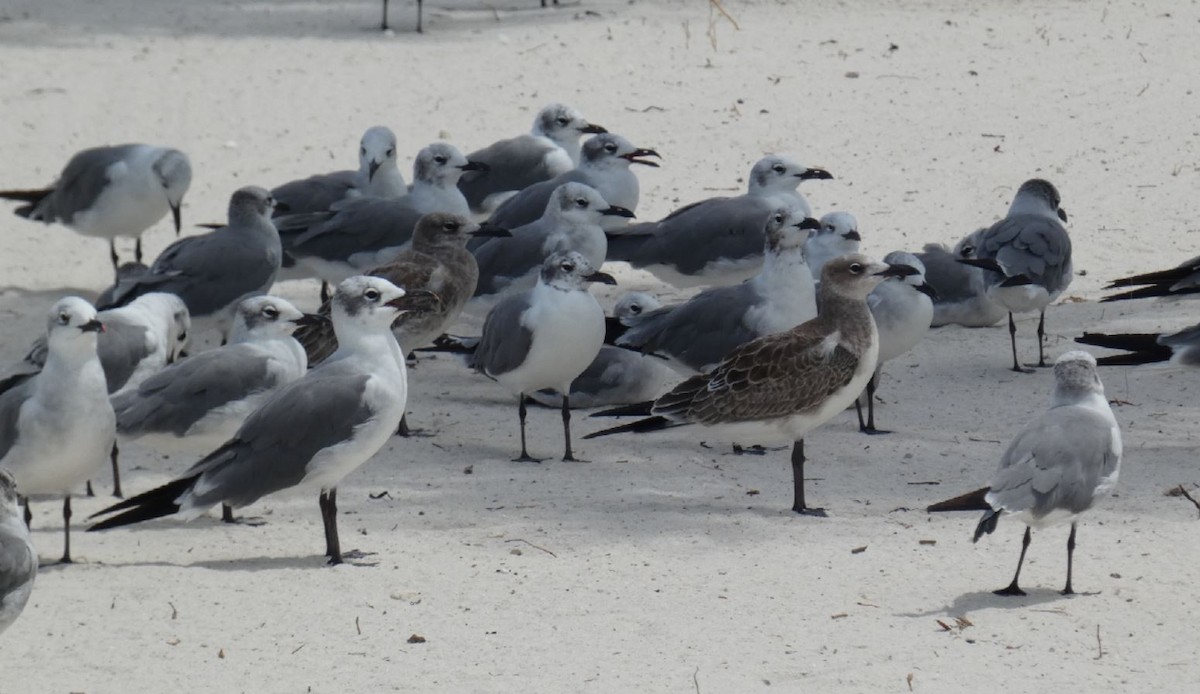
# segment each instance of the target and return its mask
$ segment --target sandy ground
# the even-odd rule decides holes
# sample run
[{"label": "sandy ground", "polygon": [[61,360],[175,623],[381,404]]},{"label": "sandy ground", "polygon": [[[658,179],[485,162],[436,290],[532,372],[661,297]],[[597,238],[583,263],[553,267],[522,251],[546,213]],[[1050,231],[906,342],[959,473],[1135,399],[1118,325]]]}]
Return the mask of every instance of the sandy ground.
[{"label": "sandy ground", "polygon": [[[324,568],[316,500],[284,495],[250,508],[266,525],[226,527],[210,519],[75,536],[79,565],[43,569],[26,613],[0,640],[0,692],[238,691],[243,692],[730,692],[1185,691],[1197,682],[1197,511],[1166,489],[1198,482],[1196,375],[1116,368],[1103,374],[1125,434],[1125,468],[1118,490],[1080,525],[1074,598],[1063,598],[1065,527],[1036,534],[1022,580],[1029,597],[1003,600],[988,591],[1009,581],[1022,529],[1010,522],[977,546],[969,542],[975,516],[929,517],[923,506],[986,483],[1008,438],[1045,404],[1052,376],[1009,373],[1006,330],[947,328],[887,368],[878,417],[891,436],[861,437],[849,412],[809,436],[810,496],[832,513],[825,521],[791,515],[786,453],[740,458],[697,430],[578,443],[589,464],[516,465],[516,415],[511,396],[450,358],[425,360],[411,373],[413,421],[437,435],[393,442],[340,488],[343,545],[368,551],[376,565]],[[1071,214],[1077,276],[1066,301],[1049,312],[1050,354],[1059,355],[1085,328],[1175,328],[1196,321],[1191,303],[1096,304],[1102,283],[1115,276],[1163,267],[1197,253],[1196,33],[1200,10],[1174,2],[921,2],[725,2],[738,31],[701,1],[594,1],[543,11],[534,0],[428,2],[428,34],[412,35],[413,2],[394,2],[395,34],[379,34],[376,2],[139,0],[8,0],[0,11],[0,188],[48,183],[72,151],[96,144],[143,140],[189,151],[197,174],[184,208],[185,223],[220,221],[231,190],[352,165],[360,131],[379,122],[393,127],[405,153],[442,138],[468,150],[526,129],[537,107],[556,99],[665,156],[663,169],[642,171],[642,218],[656,218],[684,201],[741,188],[748,166],[764,152],[785,152],[838,177],[805,188],[818,214],[838,207],[856,212],[871,254],[956,238],[1002,214],[1017,184],[1036,174],[1055,181]],[[110,278],[104,243],[0,214],[1,359],[18,358],[51,303],[66,292],[94,295]],[[131,491],[158,484],[190,462],[130,446],[125,453]],[[57,503],[36,504],[35,541],[47,561],[62,548]],[[537,409],[531,417],[533,453],[561,451],[557,414]],[[312,306],[314,285],[288,282],[279,292]],[[172,239],[166,221],[145,235],[151,255]],[[624,271],[621,288],[658,288],[648,276]],[[1020,322],[1023,354],[1032,355],[1034,320]],[[91,513],[110,499],[78,500],[76,512]],[[580,416],[577,433],[600,428]]]}]

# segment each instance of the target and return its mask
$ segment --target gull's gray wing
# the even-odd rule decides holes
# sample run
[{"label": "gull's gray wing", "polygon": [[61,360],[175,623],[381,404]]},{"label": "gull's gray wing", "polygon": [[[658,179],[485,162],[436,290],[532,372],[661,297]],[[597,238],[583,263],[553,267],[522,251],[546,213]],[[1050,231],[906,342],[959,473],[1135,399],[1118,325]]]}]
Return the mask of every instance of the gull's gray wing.
[{"label": "gull's gray wing", "polygon": [[352,170],[345,170],[324,174],[317,174],[304,179],[295,180],[281,185],[271,190],[271,194],[279,205],[282,214],[294,214],[327,211],[335,203],[344,199],[348,191],[354,188],[357,182],[357,172]]},{"label": "gull's gray wing", "polygon": [[410,241],[415,226],[421,215],[406,198],[391,199],[360,198],[349,200],[329,219],[308,229],[291,240],[288,252],[297,257],[317,257],[329,260],[347,261],[354,254],[366,251],[374,251],[402,246]]},{"label": "gull's gray wing", "polygon": [[773,208],[769,201],[760,197],[744,195],[730,198],[714,198],[691,204],[652,224],[653,230],[650,235],[635,235],[630,233],[610,234],[608,258],[612,260],[625,260],[636,268],[662,264],[673,267],[682,274],[696,274],[711,262],[761,256],[763,252],[765,223]]},{"label": "gull's gray wing", "polygon": [[488,314],[485,320],[481,337],[473,359],[474,368],[489,376],[496,376],[516,369],[525,361],[532,344],[532,332],[521,323],[522,315],[531,307],[531,291],[526,291],[511,296],[498,303]]},{"label": "gull's gray wing", "polygon": [[270,371],[268,356],[246,344],[234,344],[201,353],[178,362],[149,377],[135,389],[112,399],[119,433],[135,436],[151,433],[170,433],[181,437],[198,421],[215,409],[278,385],[278,375]]},{"label": "gull's gray wing", "polygon": [[982,237],[977,257],[994,259],[1000,263],[1009,277],[1022,275],[1043,286],[1052,293],[1065,288],[1071,279],[1066,273],[1070,268],[1071,242],[1064,227],[1057,220],[1030,214],[1017,214],[1005,218],[993,225]]},{"label": "gull's gray wing", "polygon": [[1005,451],[986,500],[994,509],[1012,512],[1030,511],[1034,517],[1043,517],[1056,509],[1080,514],[1093,504],[1096,490],[1102,479],[1114,474],[1120,457],[1114,449],[1113,426],[1103,416],[1083,407],[1067,405],[1053,408],[1023,429]]},{"label": "gull's gray wing", "polygon": [[541,219],[512,231],[512,237],[491,239],[473,252],[479,268],[479,277],[474,296],[486,296],[501,292],[516,279],[523,277],[535,268],[540,268],[547,256],[542,252],[545,241],[551,230],[547,221]]},{"label": "gull's gray wing", "polygon": [[659,309],[645,314],[616,341],[619,346],[633,348],[645,353],[664,355],[675,359],[698,371],[709,365],[718,363],[735,348],[757,336],[744,322],[745,313],[760,299],[750,284],[744,283],[736,286],[714,288],[702,292],[683,304]]},{"label": "gull's gray wing", "polygon": [[155,350],[148,337],[149,331],[147,327],[116,320],[105,321],[105,330],[98,335],[97,351],[106,379],[109,393],[113,393],[124,387],[141,362]]},{"label": "gull's gray wing", "polygon": [[66,223],[71,223],[77,213],[88,209],[94,204],[110,181],[108,173],[109,167],[128,156],[139,145],[123,145],[111,147],[102,147],[83,150],[73,156],[54,185],[53,192],[41,201],[33,214],[46,221],[61,220]]},{"label": "gull's gray wing", "polygon": [[467,172],[459,181],[458,186],[473,210],[478,210],[489,195],[511,191],[520,191],[530,186],[552,178],[557,174],[546,166],[545,156],[556,147],[529,135],[523,135],[518,137],[499,141],[485,148],[478,150],[467,155],[468,161],[484,163],[490,167],[487,172]]},{"label": "gull's gray wing", "polygon": [[489,224],[510,230],[538,220],[545,212],[553,191],[559,186],[568,182],[577,182],[588,183],[587,177],[576,169],[559,175],[551,179],[528,186],[515,195],[509,198],[496,209],[488,220]]},{"label": "gull's gray wing", "polygon": [[933,244],[927,244],[922,252],[914,255],[926,266],[925,281],[934,288],[938,296],[934,304],[962,302],[975,297],[977,293],[972,286],[972,274],[978,270],[958,262],[956,256],[944,247]]},{"label": "gull's gray wing", "polygon": [[33,382],[31,378],[15,384],[14,386],[0,393],[0,460],[4,457],[16,442],[18,435],[17,425],[21,406],[32,394]]},{"label": "gull's gray wing", "polygon": [[201,473],[189,493],[196,506],[204,507],[223,502],[235,507],[245,506],[266,495],[299,484],[309,472],[308,466],[319,453],[350,440],[355,430],[374,419],[375,413],[364,398],[368,374],[346,374],[339,364],[331,364],[310,372],[304,377],[282,388],[249,417],[231,440],[192,467],[189,473]]}]

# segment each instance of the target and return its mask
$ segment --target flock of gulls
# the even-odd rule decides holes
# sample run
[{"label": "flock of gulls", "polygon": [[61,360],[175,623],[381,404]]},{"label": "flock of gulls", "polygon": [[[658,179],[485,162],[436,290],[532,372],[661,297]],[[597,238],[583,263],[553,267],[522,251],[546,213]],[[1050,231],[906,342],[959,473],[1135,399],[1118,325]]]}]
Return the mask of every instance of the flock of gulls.
[{"label": "flock of gulls", "polygon": [[[180,231],[180,208],[194,175],[186,154],[140,143],[77,152],[49,188],[0,191],[21,217],[109,240],[116,281],[93,303],[70,295],[55,303],[27,357],[0,370],[0,631],[16,618],[30,595],[39,562],[28,532],[30,497],[62,497],[65,562],[71,562],[71,496],[109,465],[120,498],[119,448],[132,441],[197,460],[182,476],[101,510],[90,530],[103,530],[171,515],[193,518],[221,504],[225,519],[264,496],[297,486],[318,491],[329,564],[344,562],[337,530],[337,485],[422,413],[408,401],[407,362],[419,350],[462,352],[468,365],[511,393],[517,401],[521,462],[538,462],[526,445],[527,406],[535,402],[561,410],[564,461],[574,461],[572,409],[608,407],[592,416],[637,418],[586,436],[632,436],[680,426],[702,427],[732,444],[790,444],[795,513],[825,515],[804,493],[805,437],[853,404],[864,434],[877,434],[873,397],[884,365],[925,340],[932,325],[992,325],[1008,317],[1013,370],[1026,371],[1018,356],[1014,314],[1038,313],[1038,366],[1048,366],[1043,341],[1046,310],[1072,281],[1071,243],[1057,189],[1041,178],[1022,183],[1002,220],[971,233],[954,246],[890,252],[881,260],[861,254],[857,222],[846,210],[816,217],[797,186],[833,175],[777,155],[753,163],[744,194],[695,201],[656,221],[638,221],[638,166],[658,166],[661,156],[589,121],[573,108],[552,103],[537,114],[531,131],[466,154],[437,142],[416,153],[409,182],[400,169],[395,135],[377,126],[362,135],[358,169],[318,174],[269,189],[249,185],[231,193],[226,223],[175,241],[145,266],[139,236],[169,214]],[[1090,354],[1075,350],[1057,357],[1049,406],[1013,437],[989,486],[930,509],[983,511],[974,539],[994,531],[1003,513],[1027,525],[1017,574],[1002,594],[1022,594],[1017,580],[1033,528],[1070,522],[1066,592],[1070,593],[1076,519],[1117,482],[1122,437]],[[1082,342],[1131,351],[1100,363],[1200,362],[1200,325],[1172,335],[1084,335]],[[678,288],[704,287],[685,302],[667,305],[642,291],[622,295],[608,317],[588,287],[616,283],[604,263],[626,263]],[[1117,300],[1200,291],[1200,258],[1177,268],[1117,281]],[[269,293],[277,280],[315,277],[323,286],[313,314]],[[461,317],[482,319],[478,336],[448,335]],[[134,260],[121,264],[115,238],[137,238]],[[199,351],[202,336],[221,346]]]}]

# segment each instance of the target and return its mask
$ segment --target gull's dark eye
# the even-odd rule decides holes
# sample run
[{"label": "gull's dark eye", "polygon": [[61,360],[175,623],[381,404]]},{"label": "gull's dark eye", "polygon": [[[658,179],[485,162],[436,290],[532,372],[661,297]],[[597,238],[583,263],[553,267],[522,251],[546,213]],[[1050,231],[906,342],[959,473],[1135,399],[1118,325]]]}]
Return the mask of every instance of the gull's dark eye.
[{"label": "gull's dark eye", "polygon": [[386,156],[389,158],[393,157],[395,154],[395,149],[393,148],[389,148],[386,152]]},{"label": "gull's dark eye", "polygon": [[273,320],[279,317],[279,311],[276,307],[271,305],[266,305],[262,310],[262,314],[267,318]]},{"label": "gull's dark eye", "polygon": [[61,312],[57,318],[59,324],[64,325],[68,325],[70,322],[70,315],[65,312]]},{"label": "gull's dark eye", "polygon": [[774,172],[782,174],[787,170],[782,164],[777,164],[772,167]]},{"label": "gull's dark eye", "polygon": [[360,149],[360,157],[365,156],[366,156],[366,150],[365,146],[361,146]]},{"label": "gull's dark eye", "polygon": [[964,245],[961,250],[961,255],[964,257],[968,257],[972,255],[975,251],[975,247],[970,245]]},{"label": "gull's dark eye", "polygon": [[830,232],[834,231],[834,226],[831,222],[827,224],[823,225],[823,230],[830,231]]},{"label": "gull's dark eye", "polygon": [[635,315],[640,314],[643,310],[641,306],[637,304],[632,304],[629,308],[630,312]]},{"label": "gull's dark eye", "polygon": [[583,198],[576,198],[574,202],[575,202],[576,206],[580,208],[584,208],[588,207],[588,201]]},{"label": "gull's dark eye", "polygon": [[444,231],[451,232],[451,233],[456,231],[459,229],[459,225],[457,222],[449,221],[444,224],[443,227]]},{"label": "gull's dark eye", "polygon": [[368,300],[372,302],[378,301],[381,295],[377,289],[369,288],[364,291],[363,296]]},{"label": "gull's dark eye", "polygon": [[613,153],[617,151],[617,147],[614,143],[610,143],[605,145],[604,149],[609,153]]},{"label": "gull's dark eye", "polygon": [[560,116],[555,120],[559,125],[564,126],[568,125],[570,121],[568,118]]},{"label": "gull's dark eye", "polygon": [[774,220],[777,224],[781,224],[784,220],[784,216],[781,214],[777,214],[774,216]]},{"label": "gull's dark eye", "polygon": [[560,265],[560,267],[564,272],[569,273],[574,272],[575,268],[574,264],[569,262],[565,262]]},{"label": "gull's dark eye", "polygon": [[435,164],[444,165],[447,161],[447,157],[440,155],[434,157]]},{"label": "gull's dark eye", "polygon": [[850,272],[853,274],[860,274],[863,270],[863,266],[858,263],[852,263],[849,267]]}]

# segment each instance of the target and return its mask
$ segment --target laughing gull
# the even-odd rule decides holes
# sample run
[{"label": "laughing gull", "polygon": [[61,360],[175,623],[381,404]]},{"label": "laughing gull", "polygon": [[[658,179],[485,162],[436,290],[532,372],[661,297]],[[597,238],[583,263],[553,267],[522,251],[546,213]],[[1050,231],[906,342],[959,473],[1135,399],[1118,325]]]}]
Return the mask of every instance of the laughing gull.
[{"label": "laughing gull", "polygon": [[1139,287],[1102,298],[1102,302],[1154,297],[1180,297],[1200,292],[1200,256],[1196,256],[1170,269],[1122,278],[1112,282],[1104,288],[1111,289],[1134,287]]},{"label": "laughing gull", "polygon": [[128,144],[93,148],[80,151],[71,158],[54,185],[46,189],[0,191],[0,197],[27,203],[15,209],[16,215],[47,223],[60,222],[83,235],[107,238],[110,242],[110,254],[114,270],[119,266],[115,245],[117,235],[136,238],[136,260],[142,260],[141,234],[171,212],[177,234],[181,227],[180,205],[191,183],[192,173],[189,158],[178,150],[142,144]]},{"label": "laughing gull", "polygon": [[[876,368],[863,393],[855,402],[861,432],[869,434],[884,434],[890,432],[876,429],[874,421],[874,397],[882,368],[886,362],[908,353],[923,339],[929,330],[934,310],[932,301],[937,294],[925,281],[925,268],[922,262],[912,254],[896,251],[884,256],[884,262],[892,266],[908,266],[916,272],[896,282],[884,282],[874,289],[867,300],[878,331],[879,349]],[[865,399],[869,416],[863,421],[862,406]]]},{"label": "laughing gull", "polygon": [[962,258],[959,262],[989,270],[987,295],[1008,311],[1014,371],[1027,372],[1019,364],[1016,350],[1014,313],[1040,312],[1038,328],[1039,367],[1046,366],[1044,354],[1044,330],[1045,308],[1065,291],[1072,279],[1071,243],[1064,225],[1068,217],[1061,207],[1059,193],[1053,185],[1043,179],[1031,179],[1021,185],[1005,218],[996,223],[981,235],[975,258]]},{"label": "laughing gull", "polygon": [[1008,512],[1026,525],[1018,566],[1010,585],[994,592],[999,595],[1026,595],[1018,584],[1021,567],[1031,540],[1031,529],[1069,522],[1067,577],[1063,595],[1072,594],[1072,564],[1078,516],[1088,510],[1116,484],[1122,455],[1122,440],[1119,426],[1113,414],[1096,371],[1096,361],[1088,352],[1072,351],[1060,356],[1053,367],[1056,381],[1049,409],[1027,425],[1010,444],[1001,459],[998,471],[985,497],[988,508],[974,531],[974,542],[994,531],[1002,514]]},{"label": "laughing gull", "polygon": [[[401,253],[390,263],[370,271],[371,276],[382,277],[407,291],[424,290],[435,294],[442,300],[438,310],[402,314],[393,327],[394,335],[406,354],[429,343],[455,322],[474,290],[479,274],[474,256],[464,249],[468,240],[475,237],[507,233],[491,229],[483,229],[463,216],[445,213],[434,213],[421,218],[414,231],[412,246]],[[337,349],[337,339],[331,323],[308,326],[297,332],[296,337],[304,347],[312,364],[319,364]],[[330,306],[327,301],[320,309],[321,315],[330,315]]]},{"label": "laughing gull", "polygon": [[407,193],[407,185],[398,166],[396,136],[385,126],[375,126],[368,129],[361,138],[359,150],[359,169],[355,171],[347,170],[315,175],[283,184],[270,191],[277,202],[277,213],[290,214],[320,212],[328,210],[335,204],[347,198],[360,196],[386,198],[400,197]]},{"label": "laughing gull", "polygon": [[481,213],[489,212],[510,196],[527,187],[569,171],[579,164],[581,151],[580,140],[582,135],[607,133],[605,128],[588,122],[578,110],[559,103],[552,103],[542,108],[536,116],[530,133],[495,142],[487,147],[470,153],[467,159],[485,164],[489,167],[489,171],[465,174],[459,181],[458,186],[468,201],[472,212]]},{"label": "laughing gull", "polygon": [[32,591],[38,568],[38,557],[30,537],[29,530],[21,516],[15,479],[6,471],[0,468],[0,635],[21,615]]},{"label": "laughing gull", "polygon": [[952,323],[970,327],[985,327],[993,325],[1005,317],[1007,311],[989,297],[987,290],[987,276],[991,271],[957,262],[961,258],[974,258],[981,237],[988,229],[981,228],[963,238],[951,250],[940,244],[926,244],[922,252],[916,254],[926,267],[926,280],[936,294],[932,327],[938,327]]},{"label": "laughing gull", "polygon": [[[594,187],[609,204],[636,212],[641,189],[637,177],[630,169],[632,163],[655,167],[659,166],[645,157],[660,157],[655,150],[635,147],[626,139],[610,132],[590,137],[582,146],[580,162],[576,168],[547,180],[527,187],[501,204],[489,218],[488,223],[504,228],[513,229],[535,221],[543,215],[554,190],[564,183],[579,182]],[[601,226],[606,230],[619,229],[627,224],[628,219],[613,216],[606,219]]]},{"label": "laughing gull", "polygon": [[225,443],[189,469],[182,478],[101,511],[96,516],[125,511],[92,526],[89,531],[116,527],[178,513],[184,519],[194,518],[219,502],[240,508],[272,493],[295,487],[320,489],[319,503],[325,528],[326,552],[330,565],[343,562],[336,522],[336,490],[340,480],[369,460],[385,444],[406,407],[407,389],[405,359],[389,328],[400,311],[422,309],[437,301],[433,295],[422,292],[407,293],[381,278],[354,276],[340,283],[334,297],[333,320],[340,348],[330,359],[290,384],[274,392]]},{"label": "laughing gull", "polygon": [[511,230],[511,238],[492,239],[473,251],[479,266],[479,281],[475,290],[473,304],[480,307],[492,305],[503,296],[527,289],[535,283],[546,258],[557,252],[575,251],[584,256],[592,267],[599,268],[606,258],[607,240],[602,225],[607,217],[632,218],[634,214],[626,208],[609,205],[598,191],[584,183],[570,182],[561,185],[553,191],[541,219]]},{"label": "laughing gull", "polygon": [[779,208],[765,219],[763,262],[759,274],[742,284],[705,290],[683,304],[666,307],[647,313],[615,341],[619,346],[666,358],[668,364],[685,375],[709,371],[723,360],[734,348],[756,338],[790,329],[815,317],[817,313],[813,277],[805,262],[804,245],[811,232],[820,226],[800,208]]},{"label": "laughing gull", "polygon": [[[804,487],[804,436],[852,404],[874,372],[878,351],[878,335],[865,298],[884,278],[911,275],[911,268],[886,265],[859,254],[836,258],[825,265],[818,294],[819,316],[787,331],[758,338],[736,348],[710,373],[693,376],[653,403],[649,418],[591,434],[587,438],[627,432],[644,433],[692,423],[711,429],[718,435],[736,440],[793,441],[792,456],[794,501],[792,509],[798,513],[824,515],[823,510],[807,506]],[[619,408],[595,414],[605,416],[633,413],[634,409]]]},{"label": "laughing gull", "polygon": [[466,201],[456,185],[464,171],[482,170],[483,166],[470,161],[451,145],[436,142],[422,149],[414,163],[414,182],[408,195],[398,198],[361,198],[348,200],[335,206],[334,211],[317,215],[291,215],[276,220],[284,236],[284,245],[297,262],[323,281],[332,284],[352,275],[367,271],[390,262],[409,244],[417,221],[426,214],[444,212],[466,216],[470,213]]},{"label": "laughing gull", "polygon": [[1164,366],[1176,368],[1200,368],[1200,323],[1173,333],[1132,333],[1118,334],[1086,333],[1074,341],[1084,344],[1125,351],[1126,353],[1102,357],[1097,360],[1099,365],[1138,365],[1167,362]]},{"label": "laughing gull", "polygon": [[[661,359],[605,344],[587,369],[571,382],[569,393],[569,406],[578,409],[638,403],[655,397],[678,379],[674,371],[665,365]],[[612,320],[625,327],[635,326],[645,315],[662,306],[655,298],[642,292],[629,292],[621,297],[615,305]],[[529,394],[530,398],[547,407],[562,407],[564,395],[552,389],[542,389]]]},{"label": "laughing gull", "polygon": [[26,500],[26,523],[31,519],[27,498],[32,495],[63,494],[64,550],[61,563],[70,563],[71,493],[104,466],[115,441],[115,419],[108,395],[104,373],[97,355],[96,334],[104,328],[94,308],[79,297],[66,297],[55,304],[48,320],[48,349],[45,366],[39,374],[0,395],[0,468],[9,470]]},{"label": "laughing gull", "polygon": [[[545,387],[569,394],[572,381],[584,371],[599,352],[605,333],[604,312],[588,290],[589,282],[617,283],[611,276],[597,271],[580,253],[572,252],[552,254],[543,264],[539,282],[533,289],[510,296],[496,305],[487,316],[480,341],[473,358],[474,367],[518,395],[521,449],[517,462],[541,462],[528,454],[525,435],[526,401],[529,393]],[[564,396],[561,410],[565,439],[563,461],[575,461],[571,447],[569,395]]]},{"label": "laughing gull", "polygon": [[267,190],[255,186],[240,188],[231,197],[228,212],[228,225],[206,234],[183,238],[168,246],[158,257],[148,272],[117,283],[113,296],[113,305],[123,305],[142,295],[153,292],[167,292],[179,296],[187,307],[193,324],[192,335],[198,335],[214,328],[220,330],[223,339],[227,338],[235,308],[243,297],[267,292],[274,282],[281,263],[281,249],[279,235],[269,218],[275,202]]},{"label": "laughing gull", "polygon": [[628,262],[633,267],[649,271],[661,280],[679,288],[707,285],[732,285],[754,276],[762,266],[764,241],[763,231],[766,220],[778,207],[797,207],[805,211],[804,216],[811,216],[810,207],[796,187],[804,180],[833,178],[826,170],[806,167],[780,156],[768,156],[755,163],[750,172],[747,193],[739,196],[710,198],[690,204],[675,211],[660,221],[632,225],[615,231],[610,238],[608,260]]},{"label": "laughing gull", "polygon": [[814,276],[819,277],[824,264],[834,257],[859,252],[861,239],[856,218],[850,212],[837,211],[825,214],[820,220],[821,228],[805,243],[805,257]]}]

